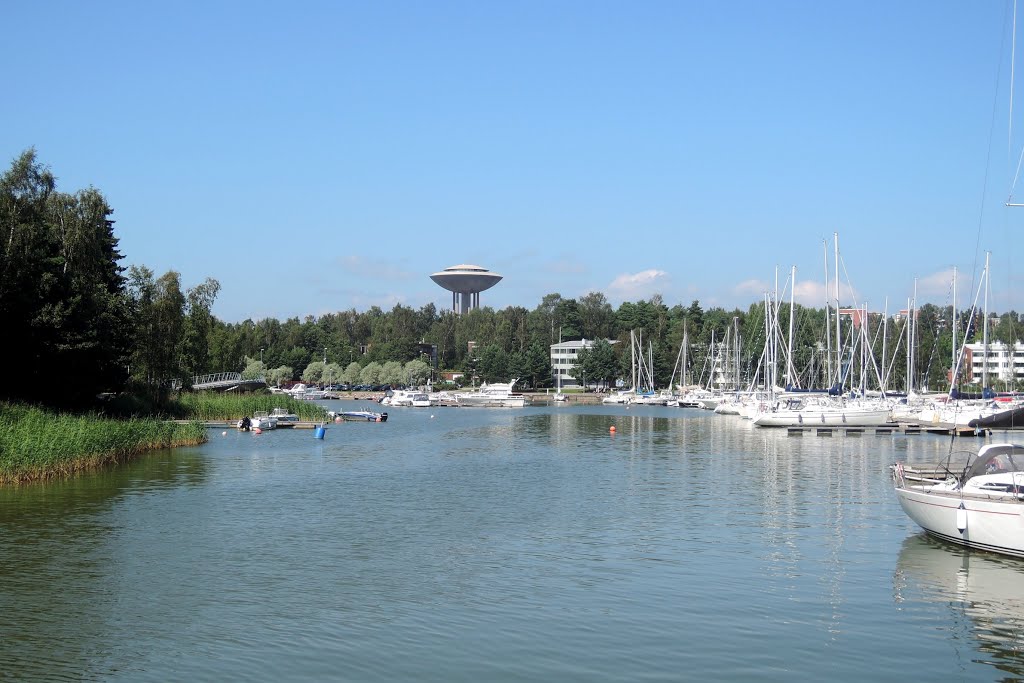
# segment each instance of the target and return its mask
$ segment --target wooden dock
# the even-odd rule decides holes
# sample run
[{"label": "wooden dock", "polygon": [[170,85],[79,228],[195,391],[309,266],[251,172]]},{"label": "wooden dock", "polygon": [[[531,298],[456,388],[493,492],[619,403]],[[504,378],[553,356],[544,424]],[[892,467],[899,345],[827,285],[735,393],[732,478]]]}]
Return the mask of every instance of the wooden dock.
[{"label": "wooden dock", "polygon": [[931,425],[924,426],[913,423],[900,423],[886,426],[866,427],[830,427],[798,426],[787,427],[787,434],[791,436],[801,436],[808,434],[825,437],[840,436],[860,436],[865,434],[878,435],[886,435],[897,434],[910,435],[926,433],[930,434],[963,437],[983,437],[988,435],[988,430],[979,430],[969,427],[939,427]]},{"label": "wooden dock", "polygon": [[[314,429],[320,426],[330,426],[333,422],[326,420],[322,422],[292,421],[278,421],[276,429]],[[215,429],[237,429],[237,420],[228,421],[220,420],[215,420],[211,421],[201,421],[205,427]],[[190,420],[173,420],[173,422],[184,424],[194,422]]]}]

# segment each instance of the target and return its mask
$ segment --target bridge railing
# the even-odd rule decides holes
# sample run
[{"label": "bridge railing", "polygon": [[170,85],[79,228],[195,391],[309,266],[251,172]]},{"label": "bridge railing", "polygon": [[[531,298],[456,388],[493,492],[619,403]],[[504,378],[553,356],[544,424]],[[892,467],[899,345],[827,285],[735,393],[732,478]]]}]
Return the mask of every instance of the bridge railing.
[{"label": "bridge railing", "polygon": [[241,381],[241,373],[237,372],[222,372],[211,374],[194,376],[193,381],[193,385],[223,382]]}]

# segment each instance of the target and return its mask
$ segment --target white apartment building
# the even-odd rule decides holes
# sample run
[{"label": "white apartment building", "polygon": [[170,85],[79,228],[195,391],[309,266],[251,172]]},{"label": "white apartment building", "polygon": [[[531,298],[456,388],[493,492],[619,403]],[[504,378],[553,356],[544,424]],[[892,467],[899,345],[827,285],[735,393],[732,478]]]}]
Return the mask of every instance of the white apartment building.
[{"label": "white apartment building", "polygon": [[965,360],[969,365],[973,383],[981,384],[987,361],[988,380],[990,387],[994,382],[1024,381],[1024,343],[1018,342],[1011,346],[1000,342],[989,342],[987,356],[984,344],[976,343],[966,345],[967,353]]},{"label": "white apartment building", "polygon": [[561,388],[578,388],[582,383],[570,374],[576,365],[576,359],[580,349],[593,347],[595,340],[583,340],[561,342],[550,346],[550,360],[552,368],[552,380],[555,386],[559,386],[559,376]]}]

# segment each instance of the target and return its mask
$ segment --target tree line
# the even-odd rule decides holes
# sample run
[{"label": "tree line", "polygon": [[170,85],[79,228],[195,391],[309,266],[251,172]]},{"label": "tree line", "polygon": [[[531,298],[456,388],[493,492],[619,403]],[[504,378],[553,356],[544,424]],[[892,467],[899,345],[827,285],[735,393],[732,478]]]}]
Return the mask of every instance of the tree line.
[{"label": "tree line", "polygon": [[[641,330],[656,387],[667,386],[675,373],[677,383],[706,384],[711,379],[712,357],[726,355],[741,378],[752,378],[765,364],[765,302],[756,302],[745,310],[666,303],[660,295],[614,306],[598,291],[575,299],[550,292],[534,307],[481,308],[462,315],[427,304],[418,308],[397,304],[389,312],[376,307],[301,318],[222,321],[210,312],[221,287],[213,277],[187,288],[175,270],[158,276],[143,265],[123,267],[109,204],[94,187],[68,194],[57,190],[54,176],[31,149],[22,153],[0,179],[0,319],[4,320],[9,357],[20,369],[16,381],[4,383],[0,397],[79,406],[90,404],[98,393],[130,390],[163,401],[180,381],[187,386],[194,375],[228,371],[264,376],[273,383],[302,379],[318,383],[376,384],[421,383],[453,370],[474,381],[506,381],[514,376],[531,389],[553,386],[549,347],[562,340],[602,340],[580,356],[580,373],[588,382],[609,385],[631,374],[630,331]],[[945,385],[952,358],[952,308],[927,304],[918,309],[912,375],[916,387]],[[792,364],[803,386],[820,386],[824,381],[826,342],[835,322],[826,323],[826,311],[795,305]],[[906,385],[906,334],[893,319],[883,327],[880,315],[869,315],[869,343],[873,356],[880,359],[885,349],[890,388]],[[989,338],[1010,343],[1018,341],[1019,316],[1011,311],[995,317]],[[981,325],[965,311],[958,311],[960,334],[976,339]],[[789,303],[770,303],[775,319],[788,321]],[[684,336],[687,340],[687,368],[678,368]],[[844,317],[841,334],[846,338],[853,324]]]}]

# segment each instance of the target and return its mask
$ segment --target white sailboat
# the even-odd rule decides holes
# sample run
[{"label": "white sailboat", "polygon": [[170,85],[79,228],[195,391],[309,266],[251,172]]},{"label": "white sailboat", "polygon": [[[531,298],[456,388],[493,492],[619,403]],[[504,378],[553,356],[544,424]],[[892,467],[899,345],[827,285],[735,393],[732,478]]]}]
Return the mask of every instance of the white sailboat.
[{"label": "white sailboat", "polygon": [[[561,384],[562,368],[556,368],[556,384],[557,388],[553,399],[555,403],[565,403],[568,397],[561,392]],[[563,343],[562,342],[561,326],[559,329],[559,344]]]},{"label": "white sailboat", "polygon": [[898,463],[892,466],[894,486],[900,505],[910,518],[932,536],[961,545],[1024,558],[1024,446],[1004,443],[984,445],[975,456],[969,458],[962,470],[953,468],[950,463],[929,467],[914,466]]}]

